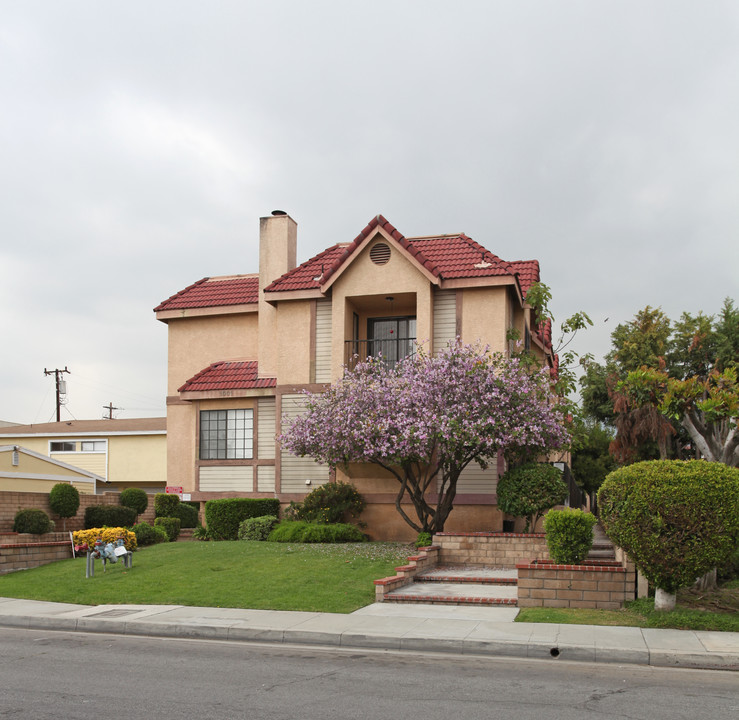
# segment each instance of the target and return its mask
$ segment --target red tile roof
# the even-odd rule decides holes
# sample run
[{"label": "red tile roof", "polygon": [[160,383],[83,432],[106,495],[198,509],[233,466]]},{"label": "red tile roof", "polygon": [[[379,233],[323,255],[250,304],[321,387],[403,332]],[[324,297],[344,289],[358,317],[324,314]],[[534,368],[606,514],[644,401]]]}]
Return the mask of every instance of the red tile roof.
[{"label": "red tile roof", "polygon": [[376,229],[381,228],[433,275],[442,279],[505,276],[511,276],[521,272],[528,283],[526,289],[538,279],[539,268],[538,261],[521,261],[510,263],[501,259],[464,234],[427,237],[406,238],[382,216],[378,215],[367,225],[351,243],[335,245],[274,281],[264,290],[271,292],[319,288],[343,265]]},{"label": "red tile roof", "polygon": [[258,303],[258,289],[259,279],[257,274],[204,278],[167,299],[153,310],[157,311],[213,307],[255,303]]},{"label": "red tile roof", "polygon": [[536,260],[529,260],[527,261],[512,261],[510,264],[514,270],[519,276],[519,281],[523,295],[525,296],[532,285],[540,280],[540,273],[539,262]]},{"label": "red tile roof", "polygon": [[257,361],[239,361],[237,362],[217,362],[212,364],[198,373],[179,388],[177,392],[192,392],[235,389],[276,388],[276,378],[258,378]]}]

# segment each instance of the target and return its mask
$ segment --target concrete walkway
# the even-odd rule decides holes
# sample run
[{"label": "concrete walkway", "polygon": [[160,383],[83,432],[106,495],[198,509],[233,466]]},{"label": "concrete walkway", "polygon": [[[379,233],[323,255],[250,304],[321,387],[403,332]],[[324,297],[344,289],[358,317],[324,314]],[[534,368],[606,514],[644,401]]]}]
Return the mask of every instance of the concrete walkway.
[{"label": "concrete walkway", "polygon": [[590,662],[619,663],[713,669],[739,670],[739,633],[732,633],[550,624],[514,623],[516,608],[381,603],[368,606],[348,615],[339,614],[180,606],[118,605],[91,606],[0,598],[0,626],[34,629],[231,641],[281,643],[514,657]]}]

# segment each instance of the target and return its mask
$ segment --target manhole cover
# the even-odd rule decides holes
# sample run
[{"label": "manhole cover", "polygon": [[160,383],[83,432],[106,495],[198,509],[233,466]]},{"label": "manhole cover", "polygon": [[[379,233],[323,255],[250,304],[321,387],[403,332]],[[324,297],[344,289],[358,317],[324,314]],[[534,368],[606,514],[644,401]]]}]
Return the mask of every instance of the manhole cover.
[{"label": "manhole cover", "polygon": [[120,617],[133,614],[139,611],[130,609],[111,609],[94,614],[86,617]]}]

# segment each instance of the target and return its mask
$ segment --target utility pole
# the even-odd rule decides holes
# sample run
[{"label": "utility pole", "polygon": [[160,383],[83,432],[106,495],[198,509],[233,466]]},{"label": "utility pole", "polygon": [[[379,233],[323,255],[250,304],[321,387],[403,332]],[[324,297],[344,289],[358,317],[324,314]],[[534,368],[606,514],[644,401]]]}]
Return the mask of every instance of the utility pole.
[{"label": "utility pole", "polygon": [[60,422],[61,395],[66,393],[66,384],[62,377],[63,373],[71,374],[65,365],[65,369],[44,370],[44,375],[55,375],[56,393],[56,421]]},{"label": "utility pole", "polygon": [[108,412],[107,418],[104,414],[103,419],[113,419],[113,411],[116,410],[121,409],[112,405],[112,401],[110,401],[108,405],[103,406],[104,410],[105,410],[109,411]]}]

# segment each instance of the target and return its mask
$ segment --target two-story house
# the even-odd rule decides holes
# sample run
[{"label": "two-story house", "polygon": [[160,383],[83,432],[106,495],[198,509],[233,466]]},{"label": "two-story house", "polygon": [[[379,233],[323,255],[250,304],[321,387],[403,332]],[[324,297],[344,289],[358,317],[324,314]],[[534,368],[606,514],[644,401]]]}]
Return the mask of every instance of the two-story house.
[{"label": "two-story house", "polygon": [[[549,328],[536,328],[525,292],[540,278],[538,261],[506,262],[464,234],[406,238],[382,216],[374,217],[352,242],[336,244],[297,266],[297,224],[287,214],[278,211],[260,220],[259,273],[203,278],[155,307],[156,318],[168,325],[167,484],[181,486],[197,501],[234,496],[277,497],[284,503],[302,499],[312,488],[333,478],[353,482],[369,503],[363,516],[369,535],[379,539],[409,539],[414,535],[395,510],[396,481],[373,466],[353,466],[331,472],[309,459],[296,457],[279,447],[280,421],[303,411],[302,390],[320,391],[339,377],[356,356],[381,355],[391,362],[412,352],[419,341],[435,352],[459,336],[463,342],[480,342],[503,354],[512,351],[511,330],[547,365],[554,367]],[[477,465],[468,467],[459,481],[455,506],[447,523],[447,530],[501,530],[503,517],[496,507],[496,485],[503,461],[483,472]]]}]

